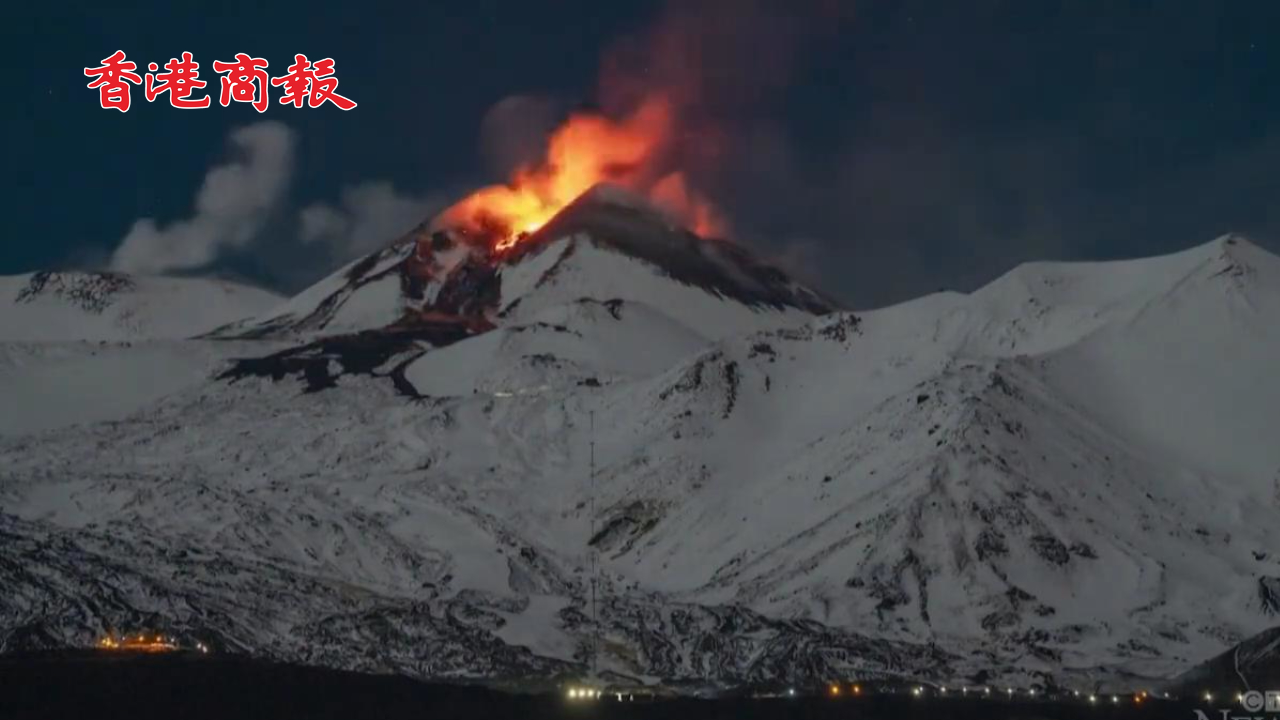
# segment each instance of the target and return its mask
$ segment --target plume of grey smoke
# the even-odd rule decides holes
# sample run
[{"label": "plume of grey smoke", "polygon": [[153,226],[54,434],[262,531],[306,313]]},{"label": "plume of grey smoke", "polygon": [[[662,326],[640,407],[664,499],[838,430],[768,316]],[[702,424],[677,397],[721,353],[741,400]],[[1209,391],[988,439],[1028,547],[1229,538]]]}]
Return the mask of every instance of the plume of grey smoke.
[{"label": "plume of grey smoke", "polygon": [[[768,155],[757,154],[754,144],[787,90],[800,77],[809,54],[839,35],[850,16],[850,3],[833,0],[795,0],[784,5],[770,0],[669,0],[656,23],[642,33],[622,39],[605,53],[599,75],[598,99],[606,114],[623,117],[648,98],[661,97],[671,105],[677,130],[655,165],[655,177],[679,170],[690,193],[710,197],[729,225],[739,229],[751,223],[736,223],[734,208],[723,200],[736,195],[745,173],[765,184],[792,171],[796,153],[788,139],[778,135]],[[790,194],[795,186],[785,183],[782,188]]]},{"label": "plume of grey smoke", "polygon": [[[228,141],[231,151],[229,160],[208,170],[195,199],[194,215],[163,226],[150,217],[137,220],[107,262],[113,270],[143,274],[212,269],[212,265],[249,251],[259,258],[290,258],[289,267],[276,273],[296,277],[292,282],[308,282],[336,264],[384,246],[439,209],[444,202],[435,196],[413,196],[400,192],[388,181],[370,181],[343,188],[338,204],[311,203],[297,214],[296,236],[276,222],[286,216],[286,196],[295,167],[296,133],[279,122],[261,122],[233,130]],[[298,245],[323,249],[305,255],[306,261],[298,263]],[[260,241],[269,224],[277,241],[268,246]]]},{"label": "plume of grey smoke", "polygon": [[194,216],[162,227],[154,218],[143,218],[136,221],[112,256],[110,266],[115,270],[145,274],[205,268],[226,251],[244,247],[254,239],[285,196],[294,166],[295,133],[283,124],[267,121],[235,129],[228,138],[232,153],[231,161],[213,168],[207,173],[195,199]]},{"label": "plume of grey smoke", "polygon": [[508,178],[518,168],[537,162],[544,157],[549,136],[561,118],[563,109],[558,102],[549,97],[527,94],[509,96],[496,103],[486,112],[480,126],[480,150],[490,171],[500,178]]},{"label": "plume of grey smoke", "polygon": [[342,189],[339,206],[317,203],[303,208],[299,214],[299,239],[306,244],[322,244],[327,248],[329,256],[338,260],[347,260],[376,250],[388,244],[439,210],[444,206],[444,198],[432,195],[416,197],[400,193],[388,181],[370,181]]},{"label": "plume of grey smoke", "polygon": [[609,111],[625,111],[647,96],[659,92],[681,110],[683,123],[725,122],[737,113],[776,101],[776,93],[794,81],[803,53],[812,50],[815,45],[838,34],[851,14],[850,3],[839,0],[796,0],[784,4],[768,0],[669,0],[657,22],[644,33],[622,39],[605,54],[599,78],[600,103]]}]

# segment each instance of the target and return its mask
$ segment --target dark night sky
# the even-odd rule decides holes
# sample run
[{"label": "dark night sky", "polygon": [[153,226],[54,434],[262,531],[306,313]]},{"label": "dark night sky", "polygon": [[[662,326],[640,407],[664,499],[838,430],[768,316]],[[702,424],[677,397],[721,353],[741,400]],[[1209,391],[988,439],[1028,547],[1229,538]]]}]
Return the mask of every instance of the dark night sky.
[{"label": "dark night sky", "polygon": [[[1235,230],[1280,251],[1280,3],[1271,0],[1114,2],[1025,0],[821,2],[817,0],[674,3],[611,0],[509,3],[492,0],[401,3],[173,3],[144,1],[127,10],[77,3],[28,3],[11,22],[18,57],[31,64],[8,115],[10,225],[0,249],[0,275],[47,267],[104,265],[138,218],[155,218],[161,227],[193,215],[196,195],[209,168],[227,162],[232,130],[265,120],[283,123],[296,144],[288,183],[247,229],[195,272],[242,277],[284,290],[296,290],[398,223],[495,176],[481,151],[481,119],[503,97],[527,94],[516,115],[539,127],[551,109],[599,101],[600,60],[676,25],[688,36],[702,37],[699,121],[724,141],[719,160],[690,169],[695,181],[731,216],[738,238],[856,306],[885,303],[942,287],[969,289],[1028,259],[1103,259],[1175,251]],[[261,116],[248,106],[189,111],[145,102],[138,87],[128,114],[101,108],[82,71],[120,48],[141,67],[191,50],[216,98],[212,61],[243,52],[269,59],[273,76],[298,52],[335,59],[340,91],[360,103],[354,111],[273,106]],[[322,242],[304,237],[298,213],[321,203],[349,222]],[[377,183],[377,193],[342,190]]]}]

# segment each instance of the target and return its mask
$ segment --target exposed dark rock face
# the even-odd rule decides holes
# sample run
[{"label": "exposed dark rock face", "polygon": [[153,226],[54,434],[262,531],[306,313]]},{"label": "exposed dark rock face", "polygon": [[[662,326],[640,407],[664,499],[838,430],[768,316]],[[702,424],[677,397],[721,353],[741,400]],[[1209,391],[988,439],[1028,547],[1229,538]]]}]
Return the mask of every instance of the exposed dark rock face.
[{"label": "exposed dark rock face", "polygon": [[[261,377],[279,381],[287,377],[297,377],[306,382],[306,392],[315,392],[336,386],[339,377],[346,374],[390,377],[395,378],[394,370],[383,373],[378,372],[395,357],[420,350],[420,344],[437,347],[451,344],[471,335],[472,329],[460,322],[430,321],[423,320],[400,328],[327,337],[262,357],[237,359],[218,379],[233,382],[248,377]],[[403,365],[401,365],[399,379],[403,380]],[[400,390],[411,390],[413,386],[407,385]]]},{"label": "exposed dark rock face", "polygon": [[1047,561],[1055,565],[1066,565],[1070,560],[1070,555],[1066,546],[1055,537],[1044,535],[1036,535],[1031,538],[1031,546],[1038,555]]},{"label": "exposed dark rock face", "polygon": [[136,285],[128,276],[107,272],[81,273],[65,273],[44,271],[33,274],[27,286],[21,289],[14,300],[19,303],[28,303],[43,295],[53,295],[68,301],[88,312],[101,314],[111,303],[116,294],[132,290]]},{"label": "exposed dark rock face", "polygon": [[1259,605],[1265,614],[1273,616],[1280,615],[1280,577],[1261,577],[1258,581],[1258,591]]}]

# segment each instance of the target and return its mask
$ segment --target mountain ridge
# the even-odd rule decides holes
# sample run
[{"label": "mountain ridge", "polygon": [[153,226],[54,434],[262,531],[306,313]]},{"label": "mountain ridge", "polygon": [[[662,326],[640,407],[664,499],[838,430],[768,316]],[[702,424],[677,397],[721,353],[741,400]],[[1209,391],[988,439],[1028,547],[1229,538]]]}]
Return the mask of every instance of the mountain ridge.
[{"label": "mountain ridge", "polygon": [[137,277],[122,273],[86,271],[41,271],[22,275],[0,277],[0,342],[117,341],[148,339],[180,339],[199,335],[226,323],[260,312],[280,297],[263,289],[226,281],[193,278]]},{"label": "mountain ridge", "polygon": [[[1234,237],[1145,262],[1027,265],[971,294],[940,294],[869,312],[772,312],[678,282],[580,235],[551,227],[526,256],[491,275],[456,276],[467,260],[454,238],[424,256],[402,243],[351,264],[280,313],[236,326],[220,340],[183,341],[211,352],[219,370],[113,417],[51,430],[0,434],[0,527],[40,571],[0,563],[0,582],[17,590],[0,604],[0,648],[83,644],[99,632],[145,621],[226,649],[339,667],[397,671],[424,677],[531,677],[584,670],[594,627],[586,606],[588,552],[600,553],[600,668],[620,676],[709,686],[885,677],[1026,687],[1120,685],[1170,676],[1275,622],[1263,592],[1280,585],[1280,528],[1280,454],[1256,435],[1280,420],[1266,372],[1280,359],[1278,259]],[[418,288],[424,303],[401,313],[403,266],[414,261],[443,269]],[[389,304],[350,305],[350,279],[382,275]],[[324,320],[298,334],[292,324],[321,309]],[[485,294],[500,276],[498,302]]]}]

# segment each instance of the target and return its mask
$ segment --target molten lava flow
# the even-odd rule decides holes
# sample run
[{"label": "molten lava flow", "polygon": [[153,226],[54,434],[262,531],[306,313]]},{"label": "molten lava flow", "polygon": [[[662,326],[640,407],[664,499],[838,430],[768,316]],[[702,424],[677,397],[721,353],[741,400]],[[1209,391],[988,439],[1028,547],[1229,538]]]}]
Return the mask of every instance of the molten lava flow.
[{"label": "molten lava flow", "polygon": [[541,163],[518,169],[509,183],[480,189],[445,211],[437,222],[486,237],[497,237],[494,249],[501,252],[512,248],[527,234],[538,230],[563,208],[599,182],[611,182],[649,195],[658,205],[702,235],[722,232],[724,226],[712,207],[688,188],[682,173],[669,173],[656,182],[645,176],[653,174],[648,166],[673,136],[672,106],[662,97],[652,96],[621,123],[596,114],[577,114],[570,117],[550,138],[547,155]]}]

